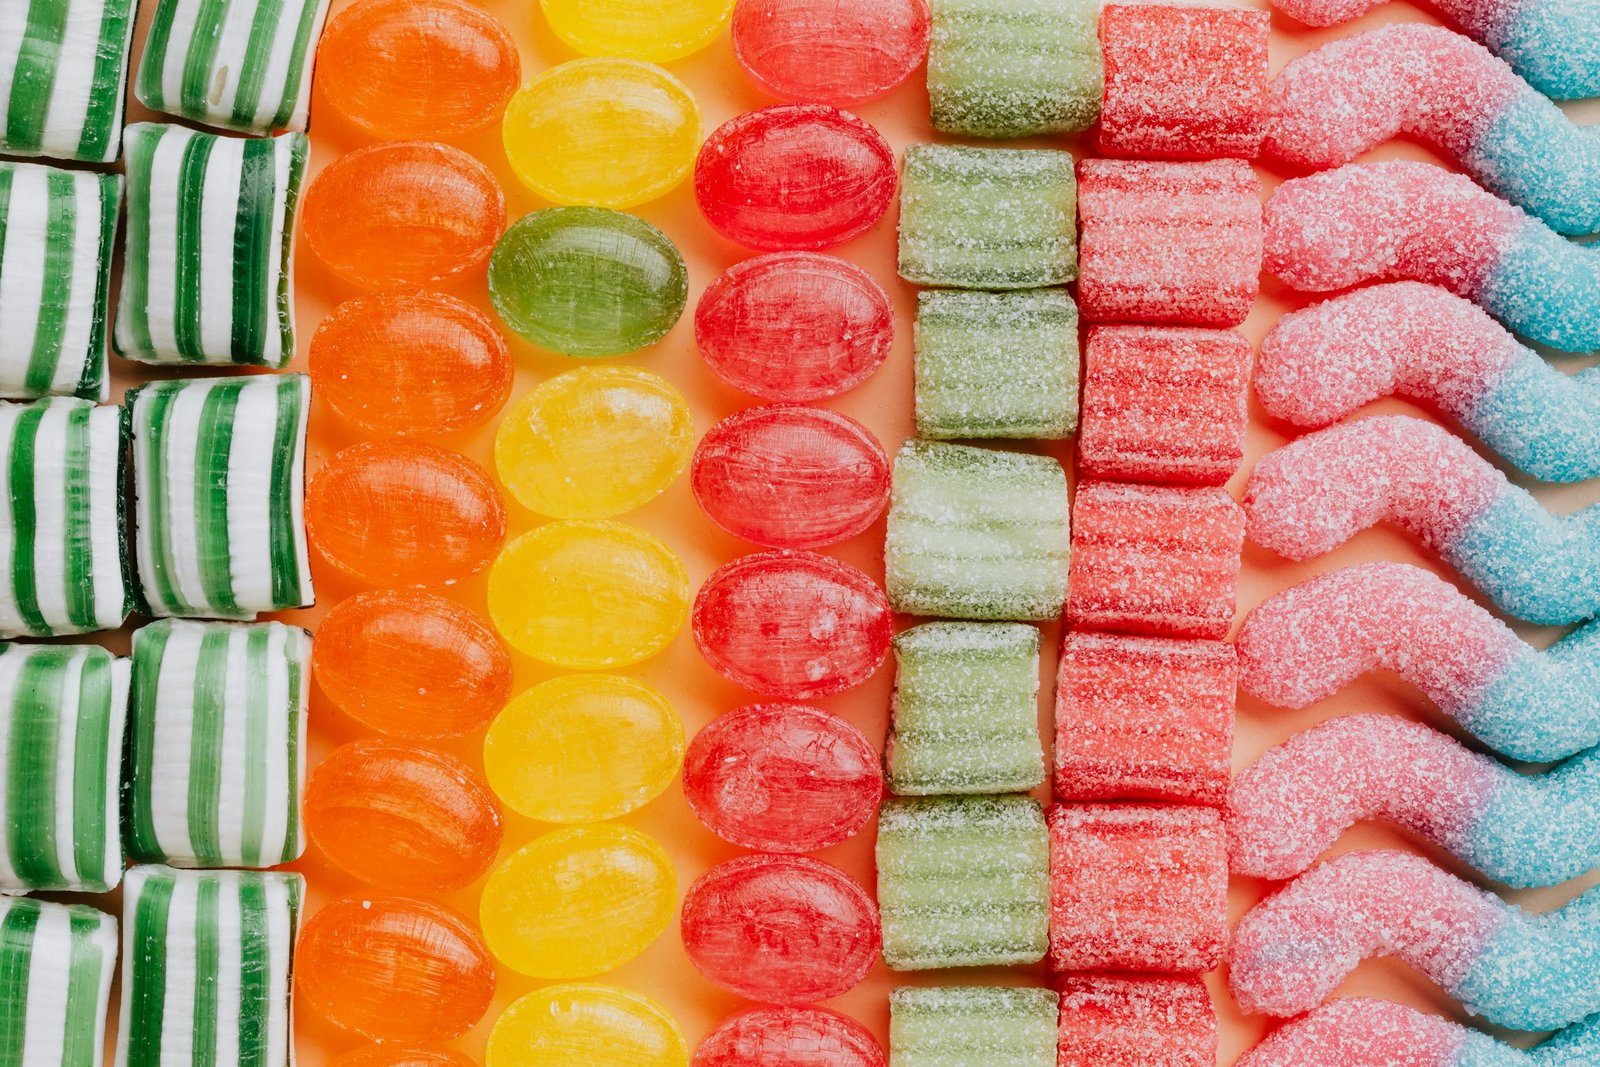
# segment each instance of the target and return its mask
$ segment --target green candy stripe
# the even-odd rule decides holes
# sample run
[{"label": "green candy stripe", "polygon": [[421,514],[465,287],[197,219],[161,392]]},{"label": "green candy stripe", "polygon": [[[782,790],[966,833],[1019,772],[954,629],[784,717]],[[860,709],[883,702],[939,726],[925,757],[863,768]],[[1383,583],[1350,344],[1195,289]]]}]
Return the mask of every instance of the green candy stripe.
[{"label": "green candy stripe", "polygon": [[277,459],[272,470],[270,490],[269,533],[273,602],[286,605],[305,603],[311,596],[305,562],[305,539],[303,519],[303,478],[307,407],[309,399],[307,379],[285,377],[278,385],[273,454]]},{"label": "green candy stripe", "polygon": [[[126,1055],[118,1055],[119,1064],[144,1066],[162,1064],[161,1047],[166,1023],[165,1010],[169,944],[168,932],[176,878],[158,876],[139,879],[138,884],[130,875],[125,902],[125,992],[125,1005],[121,1040],[126,1046]],[[195,974],[195,981],[203,981],[205,976]]]},{"label": "green candy stripe", "polygon": [[38,598],[38,562],[35,547],[37,528],[37,505],[35,489],[35,446],[46,408],[36,405],[22,412],[17,421],[8,452],[10,497],[13,544],[10,565],[10,586],[21,623],[20,632],[28,634],[48,634],[54,632],[40,610]]},{"label": "green candy stripe", "polygon": [[127,79],[126,73],[133,29],[133,0],[106,0],[98,43],[95,53],[88,113],[80,138],[77,157],[84,160],[114,161],[118,150],[124,110],[123,92]]},{"label": "green candy stripe", "polygon": [[28,395],[45,395],[49,393],[65,337],[72,293],[72,265],[79,227],[73,175],[60,171],[51,171],[47,177],[46,244],[42,291],[32,350],[25,379]]},{"label": "green candy stripe", "polygon": [[75,731],[72,797],[74,813],[74,860],[81,880],[108,883],[120,878],[120,861],[115,872],[107,870],[107,838],[116,836],[120,831],[116,818],[115,776],[120,771],[121,741],[127,698],[127,674],[117,683],[112,660],[90,655],[84,662],[79,681],[78,715]]},{"label": "green candy stripe", "polygon": [[5,135],[6,146],[29,152],[36,152],[41,148],[65,32],[68,5],[58,0],[30,0],[23,45],[20,49],[12,82]]},{"label": "green candy stripe", "polygon": [[54,886],[65,881],[58,859],[56,808],[59,792],[56,774],[59,724],[69,668],[74,655],[70,649],[53,649],[26,657],[17,683],[18,697],[10,707],[7,778],[7,828],[9,854],[19,881],[26,886]]},{"label": "green candy stripe", "polygon": [[115,962],[101,945],[95,943],[94,936],[108,926],[106,918],[86,908],[79,908],[68,918],[71,941],[65,1020],[61,1037],[61,1067],[95,1067],[101,1056],[106,1005],[101,995],[102,988],[109,985],[109,973]]},{"label": "green candy stripe", "polygon": [[[195,931],[195,966],[197,975],[220,975],[220,881],[214,877],[200,879],[198,886]],[[217,1041],[219,994],[216,982],[200,982],[196,985],[192,1020],[193,1040],[191,1067],[215,1067],[217,1060]],[[252,886],[241,889],[241,895],[258,892],[259,887]],[[241,968],[243,978],[248,981],[250,967]],[[245,910],[247,914],[259,909],[260,905]]]},{"label": "green candy stripe", "polygon": [[176,283],[174,321],[177,334],[176,345],[183,359],[199,360],[203,351],[201,286],[203,278],[202,237],[206,172],[216,140],[208,137],[191,137],[186,144],[180,168],[177,189],[178,205],[201,205],[200,210],[180,210],[176,216],[176,242],[174,275]]},{"label": "green candy stripe", "polygon": [[35,935],[40,913],[38,908],[25,906],[29,902],[17,901],[8,906],[0,922],[0,986],[8,995],[0,997],[0,1063],[21,1064],[26,1040],[26,1017],[29,998],[35,991],[29,989]]},{"label": "green candy stripe", "polygon": [[132,675],[128,788],[124,792],[126,804],[127,849],[129,856],[136,859],[161,857],[162,851],[155,827],[154,770],[156,719],[161,666],[170,634],[170,627],[152,625],[139,630],[135,635]]},{"label": "green candy stripe", "polygon": [[65,0],[13,0],[27,12],[19,41],[0,64],[10,62],[9,93],[0,97],[0,153],[108,163],[116,159],[122,116],[122,91],[129,55],[133,0],[104,0],[76,5]]},{"label": "green candy stripe", "polygon": [[219,388],[211,390],[205,398],[200,415],[197,458],[193,491],[197,512],[196,531],[197,549],[204,584],[219,615],[236,618],[242,613],[233,592],[228,510],[229,484],[226,475],[230,468],[234,420],[239,397],[238,390]]}]

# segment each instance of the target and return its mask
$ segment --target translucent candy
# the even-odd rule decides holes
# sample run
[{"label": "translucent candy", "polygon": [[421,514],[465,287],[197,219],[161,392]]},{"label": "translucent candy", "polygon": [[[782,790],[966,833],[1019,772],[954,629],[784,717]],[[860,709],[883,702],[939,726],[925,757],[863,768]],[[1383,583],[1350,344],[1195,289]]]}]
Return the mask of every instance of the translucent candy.
[{"label": "translucent candy", "polygon": [[350,1052],[330,1061],[330,1067],[476,1067],[475,1063],[459,1052],[442,1049],[404,1048],[384,1045]]},{"label": "translucent candy", "polygon": [[576,357],[614,356],[636,351],[661,340],[680,319],[687,300],[687,270],[680,252],[667,236],[643,219],[609,210],[590,208],[553,208],[527,215],[512,225],[496,245],[489,270],[490,294],[497,312],[511,329],[551,352]]},{"label": "translucent candy", "polygon": [[613,55],[664,63],[703,49],[720,34],[733,9],[733,0],[540,0],[546,18],[559,38],[574,49],[587,55],[608,56]]},{"label": "translucent candy", "polygon": [[349,897],[323,906],[301,929],[295,954],[296,998],[340,1027],[379,1041],[415,1042],[448,1040],[466,1032],[486,1014],[496,986],[494,964],[477,933],[460,917],[435,905],[402,897],[363,898]]},{"label": "translucent candy", "polygon": [[724,840],[753,850],[784,853],[814,852],[840,843],[856,835],[876,813],[884,786],[877,751],[861,732],[845,720],[815,708],[793,704],[753,704],[723,715],[703,728],[690,745],[683,769],[683,788],[688,803],[705,825]]},{"label": "translucent candy", "polygon": [[682,763],[685,741],[682,724],[671,704],[656,690],[634,679],[586,674],[558,677],[539,684],[510,702],[492,725],[484,741],[484,765],[490,784],[512,809],[529,818],[558,823],[595,822],[627,814],[650,802],[671,784]]},{"label": "translucent candy", "polygon": [[1139,1067],[1154,1063],[1169,1067],[1215,1067],[1218,1051],[1218,1018],[1204,982],[1195,978],[1127,977],[1108,975],[1072,975],[1062,978],[1058,1067]]},{"label": "translucent candy", "polygon": [[901,987],[890,994],[890,1056],[896,1067],[990,1067],[1002,1063],[1007,1067],[1056,1067],[1058,996],[1054,990],[1030,987],[985,987],[939,986],[927,988]]},{"label": "translucent candy", "polygon": [[731,1017],[708,1034],[697,1048],[692,1063],[694,1067],[746,1067],[752,1063],[768,1067],[886,1067],[885,1056],[871,1032],[850,1018],[822,1008],[759,1008]]},{"label": "translucent candy", "polygon": [[702,147],[695,171],[696,199],[708,223],[724,237],[756,249],[826,249],[866,233],[885,214],[894,197],[897,179],[894,150],[874,127],[853,115],[824,105],[782,105],[741,114],[715,130]]},{"label": "translucent candy", "polygon": [[664,1009],[652,1000],[625,990],[599,985],[549,986],[529,994],[510,1005],[496,1023],[489,1039],[486,1067],[591,1067],[602,1059],[609,1067],[688,1067],[688,1048],[678,1025]]},{"label": "translucent candy", "polygon": [[695,497],[708,517],[727,532],[770,548],[819,548],[853,538],[872,526],[889,502],[889,460],[872,432],[849,417],[820,408],[789,405],[751,408],[722,420],[705,435],[695,452],[691,477]]},{"label": "translucent candy", "polygon": [[501,862],[485,884],[479,912],[484,936],[496,957],[510,969],[536,978],[557,980],[588,977],[610,971],[637,956],[669,927],[677,910],[677,880],[670,857],[654,838],[628,827],[604,824],[556,831],[539,838]]},{"label": "translucent candy", "polygon": [[681,561],[665,544],[643,531],[614,522],[562,522],[545,525],[512,541],[501,553],[489,575],[488,608],[497,629],[516,650],[543,662],[574,669],[598,669],[623,666],[652,657],[672,641],[688,618],[689,578]]},{"label": "translucent candy", "polygon": [[451,584],[486,567],[505,539],[506,515],[496,485],[485,471],[461,455],[431,445],[398,441],[357,445],[335,455],[311,479],[305,494],[306,529],[311,542],[327,561],[350,576],[372,585],[404,585]]},{"label": "translucent candy", "polygon": [[548,69],[515,94],[507,108],[502,131],[506,155],[519,180],[542,198],[553,203],[624,209],[656,199],[680,184],[692,169],[702,136],[701,109],[687,86],[660,67],[628,59],[582,59]]},{"label": "translucent candy", "polygon": [[633,510],[666,491],[688,464],[695,434],[687,401],[671,383],[656,374],[629,367],[582,367],[546,380],[512,407],[500,424],[495,443],[496,468],[501,481],[522,506],[541,514],[564,519],[602,519]]},{"label": "translucent candy", "polygon": [[344,155],[323,169],[307,187],[299,215],[307,246],[328,269],[347,283],[369,289],[420,285],[448,280],[479,267],[488,257],[505,225],[505,198],[492,173],[481,162],[459,149],[427,142],[397,142],[369,146]]},{"label": "translucent candy", "polygon": [[877,960],[880,942],[877,910],[863,888],[842,872],[826,863],[802,856],[748,855],[724,863],[704,873],[688,891],[681,908],[681,937],[690,961],[712,984],[750,999],[791,1006],[840,996],[860,983]]},{"label": "translucent candy", "polygon": [[733,10],[732,37],[735,56],[749,77],[771,94],[790,101],[852,106],[885,94],[910,77],[928,53],[931,24],[927,0],[857,0],[840,4],[837,0],[740,0]]}]

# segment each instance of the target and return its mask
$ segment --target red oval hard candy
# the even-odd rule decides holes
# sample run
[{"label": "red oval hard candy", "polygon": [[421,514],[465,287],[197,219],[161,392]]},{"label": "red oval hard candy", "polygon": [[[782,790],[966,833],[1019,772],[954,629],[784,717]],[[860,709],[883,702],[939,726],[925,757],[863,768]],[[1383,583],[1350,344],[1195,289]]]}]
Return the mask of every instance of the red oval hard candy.
[{"label": "red oval hard candy", "polygon": [[861,1024],[835,1012],[816,1007],[797,1007],[752,1009],[728,1020],[704,1037],[694,1056],[691,1067],[747,1067],[756,1063],[764,1067],[885,1067],[885,1056],[871,1033]]},{"label": "red oval hard candy", "polygon": [[848,106],[878,97],[902,83],[914,72],[928,53],[932,16],[925,0],[738,0],[732,19],[731,33],[736,59],[754,82],[775,95],[788,100]]}]

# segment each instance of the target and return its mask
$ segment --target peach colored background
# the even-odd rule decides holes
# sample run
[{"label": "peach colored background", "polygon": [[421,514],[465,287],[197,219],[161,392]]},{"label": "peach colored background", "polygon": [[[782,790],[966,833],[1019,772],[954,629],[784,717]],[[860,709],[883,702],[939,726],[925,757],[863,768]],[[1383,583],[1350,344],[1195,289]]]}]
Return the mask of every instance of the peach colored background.
[{"label": "peach colored background", "polygon": [[[891,452],[910,431],[912,377],[910,332],[915,290],[894,276],[894,212],[837,253],[868,268],[894,297],[900,337],[886,366],[867,384],[830,404],[869,425]],[[692,1045],[722,1018],[748,1005],[712,987],[691,967],[673,930],[635,960],[601,979],[656,997],[677,1016]],[[1439,721],[1421,696],[1394,678],[1368,678],[1326,703],[1299,713],[1277,711],[1247,698],[1240,701],[1235,766],[1241,768],[1289,734],[1336,713],[1375,710]],[[622,519],[661,535],[684,559],[696,584],[717,565],[753,549],[721,532],[698,512],[684,478],[661,498]],[[1411,561],[1453,576],[1399,534],[1370,530],[1331,556],[1303,565],[1290,565],[1255,547],[1245,549],[1240,614],[1270,594],[1319,571],[1375,557]],[[686,632],[663,654],[634,672],[672,697],[690,735],[711,718],[753,699],[706,668]],[[689,397],[699,432],[753,401],[719,384],[698,358],[689,314],[663,343],[623,360],[667,375]],[[715,236],[700,219],[688,184],[638,211],[675,239],[691,266],[691,302],[722,269],[753,254]],[[771,102],[742,77],[725,34],[705,51],[667,66],[693,89],[704,109],[708,131],[733,115]],[[738,854],[699,825],[676,787],[625,821],[663,839],[676,860],[682,889],[710,865]],[[883,1037],[887,1027],[887,992],[897,984],[1046,982],[1044,968],[920,973],[900,978],[880,966],[861,987],[830,1005],[858,1018]],[[520,42],[525,79],[574,55],[550,33],[534,0],[483,0]],[[889,96],[856,109],[897,147],[932,139],[920,73]],[[1401,965],[1367,962],[1344,991],[1378,995],[1449,1014],[1457,1012],[1446,996]],[[1391,21],[1430,18],[1398,2],[1348,26],[1313,32],[1275,15],[1272,69],[1325,40]],[[302,249],[299,259],[300,368],[313,328],[334,304],[357,294],[331,277]],[[868,685],[820,704],[850,719],[876,740],[884,733],[892,671],[886,666]],[[496,125],[457,142],[492,166],[504,184],[511,220],[545,205],[517,184],[505,163]],[[1223,1024],[1221,1064],[1230,1064],[1265,1031],[1267,1020],[1243,1016],[1231,1005],[1221,973],[1209,976]],[[300,1061],[312,1067],[360,1043],[303,1010],[297,1025]],[[360,134],[313,100],[313,170],[364,142]],[[312,702],[312,760],[364,732],[317,693]],[[311,467],[362,436],[318,404],[312,426]],[[575,364],[511,338],[519,369],[515,395]],[[310,879],[310,909],[334,896],[363,889],[328,866],[314,848],[297,866]],[[1257,341],[1283,312],[1308,302],[1269,279],[1245,331]],[[503,1006],[540,984],[502,969],[499,993],[487,1019],[458,1045],[480,1060],[490,1024]],[[854,840],[820,854],[872,887],[872,827]],[[834,553],[881,578],[882,522]],[[309,625],[354,588],[317,561],[319,608],[290,616]],[[1561,512],[1600,500],[1600,484],[1535,490],[1548,506]],[[1268,422],[1257,407],[1248,438],[1252,460],[1285,441],[1290,428]],[[1416,847],[1388,829],[1362,828],[1339,847]],[[488,464],[494,425],[443,441]],[[506,848],[518,847],[549,828],[508,814]],[[1235,880],[1230,897],[1235,918],[1268,887],[1253,880]],[[1575,895],[1577,885],[1514,897],[1539,909]],[[1048,701],[1058,627],[1050,627],[1040,723],[1050,724]],[[482,271],[449,289],[488,309]],[[553,673],[519,657],[518,691]],[[453,591],[465,602],[483,611],[482,576]],[[444,901],[475,918],[477,885]],[[447,747],[476,764],[480,738],[474,735]],[[1600,122],[1600,101],[1568,108],[1578,121]],[[513,535],[536,525],[536,518],[511,504]],[[1046,447],[1072,470],[1072,442]],[[1381,153],[1433,158],[1419,147],[1398,146]],[[121,386],[137,379],[126,363],[114,368]],[[1080,155],[1090,151],[1086,138],[1064,142]],[[1539,644],[1554,639],[1554,631],[1526,631]],[[1377,407],[1417,412],[1395,401]],[[136,65],[144,34],[142,25],[133,53]],[[134,104],[130,119],[150,117]],[[1263,168],[1269,189],[1279,179]],[[108,643],[125,648],[125,635]]]}]

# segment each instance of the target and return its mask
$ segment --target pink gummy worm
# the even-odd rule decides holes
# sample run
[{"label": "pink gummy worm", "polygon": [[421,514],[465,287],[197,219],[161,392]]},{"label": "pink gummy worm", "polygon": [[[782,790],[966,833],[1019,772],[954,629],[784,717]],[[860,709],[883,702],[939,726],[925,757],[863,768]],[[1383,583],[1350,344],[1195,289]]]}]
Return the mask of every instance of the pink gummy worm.
[{"label": "pink gummy worm", "polygon": [[1306,1011],[1323,1002],[1363,959],[1376,956],[1398,956],[1447,989],[1459,986],[1506,915],[1508,906],[1489,893],[1442,870],[1423,857],[1394,850],[1348,853],[1313,869],[1249,911],[1239,923],[1230,954],[1229,983],[1235,998],[1244,1011],[1284,1016]]},{"label": "pink gummy worm", "polygon": [[1455,1023],[1389,1002],[1364,997],[1336,1000],[1276,1030],[1239,1061],[1237,1067],[1387,1067],[1402,1063],[1413,1067],[1451,1067],[1467,1038],[1466,1030]]},{"label": "pink gummy worm", "polygon": [[[1443,17],[1479,39],[1484,38],[1508,23],[1521,5],[1520,0],[1429,0],[1430,5]],[[1380,4],[1384,0],[1272,0],[1275,6],[1289,16],[1307,25],[1328,26],[1345,22],[1358,17]]]}]

